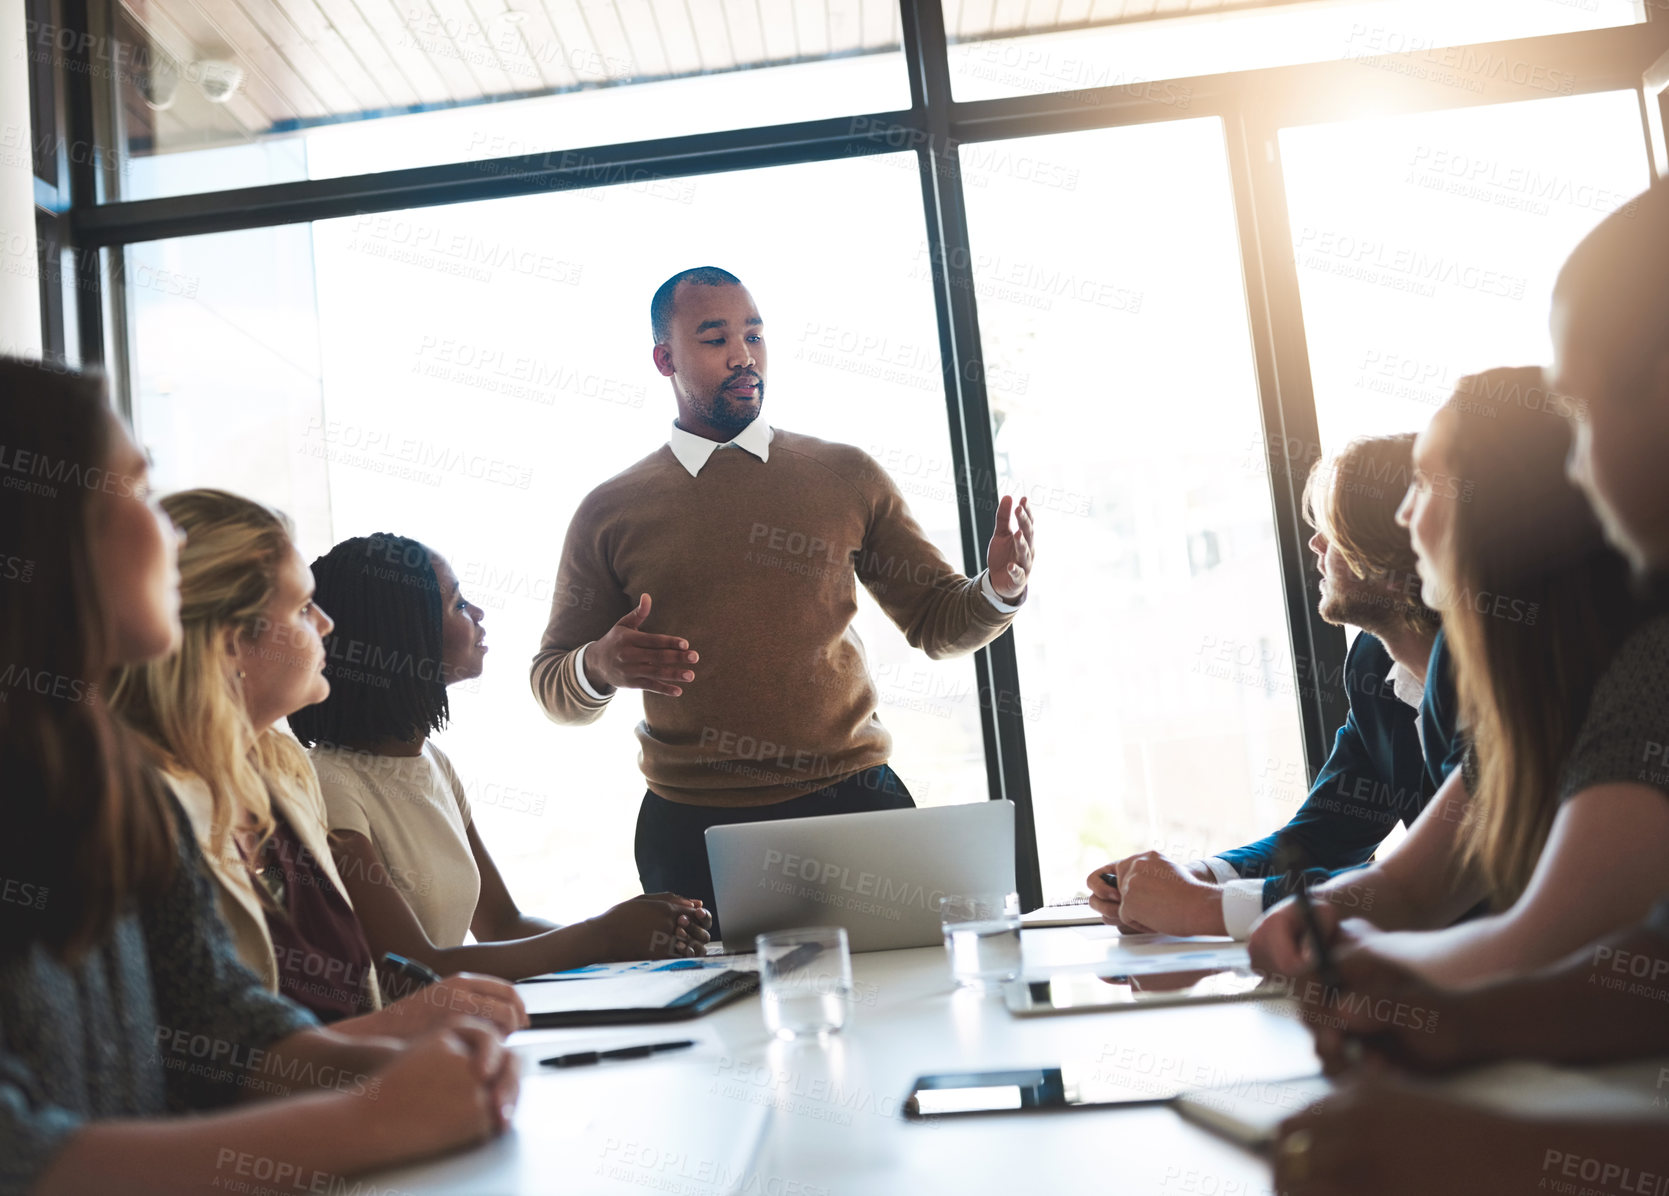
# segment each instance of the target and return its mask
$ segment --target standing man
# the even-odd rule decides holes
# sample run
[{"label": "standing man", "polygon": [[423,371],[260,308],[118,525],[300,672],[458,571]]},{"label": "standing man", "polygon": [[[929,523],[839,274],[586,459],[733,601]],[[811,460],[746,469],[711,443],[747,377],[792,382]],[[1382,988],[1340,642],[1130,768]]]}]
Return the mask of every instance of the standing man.
[{"label": "standing man", "polygon": [[857,448],[771,428],[761,416],[766,380],[765,328],[753,299],[735,276],[713,266],[680,271],[657,289],[650,306],[656,368],[670,381],[679,412],[668,443],[590,492],[577,509],[564,542],[551,618],[532,664],[531,685],[548,718],[569,725],[593,722],[621,687],[645,691],[639,764],[648,782],[636,829],[636,861],[645,892],[673,891],[714,904],[703,832],[712,825],[914,806],[913,800],[889,766],[892,738],[877,716],[877,693],[852,624],[860,581],[912,644],[936,659],[973,652],[1003,633],[1022,604],[1033,560],[1031,516],[1026,500],[1001,499],[985,572],[969,580],[948,564],[915,522],[900,492],[879,464]]}]

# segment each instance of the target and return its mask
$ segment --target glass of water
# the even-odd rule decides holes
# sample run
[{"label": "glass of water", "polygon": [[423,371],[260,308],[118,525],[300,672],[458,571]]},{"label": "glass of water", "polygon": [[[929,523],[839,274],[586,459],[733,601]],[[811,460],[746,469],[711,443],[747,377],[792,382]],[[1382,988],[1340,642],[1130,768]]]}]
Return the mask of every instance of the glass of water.
[{"label": "glass of water", "polygon": [[989,892],[985,893],[946,895],[939,902],[943,935],[953,977],[960,986],[993,987],[1018,976],[1021,970],[1021,923],[1019,901],[1016,893]]},{"label": "glass of water", "polygon": [[763,1017],[767,1029],[778,1038],[791,1040],[805,1038],[825,1039],[845,1026],[850,1010],[853,986],[847,933],[843,927],[818,927],[779,931],[758,935],[755,940],[760,964]]}]

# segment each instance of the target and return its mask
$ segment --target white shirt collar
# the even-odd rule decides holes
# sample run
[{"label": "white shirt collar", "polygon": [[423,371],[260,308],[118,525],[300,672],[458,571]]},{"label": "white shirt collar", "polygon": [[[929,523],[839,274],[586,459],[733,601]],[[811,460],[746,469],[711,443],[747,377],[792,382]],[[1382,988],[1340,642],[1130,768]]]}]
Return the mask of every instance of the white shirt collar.
[{"label": "white shirt collar", "polygon": [[1395,696],[1405,704],[1418,710],[1423,700],[1424,686],[1399,662],[1394,661],[1387,673],[1387,678],[1391,683]]},{"label": "white shirt collar", "polygon": [[774,437],[773,429],[761,418],[756,418],[731,440],[722,444],[688,432],[674,422],[670,431],[669,446],[676,457],[690,475],[696,478],[714,451],[720,448],[734,446],[745,450],[764,462],[768,460],[769,445]]}]

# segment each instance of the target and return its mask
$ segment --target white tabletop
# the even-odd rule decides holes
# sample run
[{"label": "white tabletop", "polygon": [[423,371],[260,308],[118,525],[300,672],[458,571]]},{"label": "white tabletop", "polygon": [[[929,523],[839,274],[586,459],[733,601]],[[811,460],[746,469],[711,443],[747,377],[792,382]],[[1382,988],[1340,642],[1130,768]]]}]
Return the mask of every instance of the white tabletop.
[{"label": "white tabletop", "polygon": [[[766,1035],[756,995],[695,1021],[668,1025],[523,1032],[511,1040],[523,1063],[523,1096],[512,1131],[484,1148],[370,1178],[365,1189],[383,1193],[675,1193],[681,1196],[869,1196],[890,1193],[1159,1193],[1168,1196],[1269,1196],[1268,1165],[1157,1107],[995,1115],[907,1123],[898,1110],[915,1076],[929,1073],[1082,1062],[1104,1080],[1138,1093],[1160,1096],[1183,1086],[1252,1086],[1317,1070],[1309,1036],[1284,1002],[1249,1002],[1031,1018],[1010,1016],[998,995],[954,988],[942,947],[854,955],[855,1000],[850,1023],[826,1045],[775,1042]],[[1027,967],[1094,963],[1130,949],[1104,928],[1060,928],[1024,932]],[[697,1047],[660,1057],[561,1070],[538,1066],[538,1058],[567,1051],[688,1037]]]}]

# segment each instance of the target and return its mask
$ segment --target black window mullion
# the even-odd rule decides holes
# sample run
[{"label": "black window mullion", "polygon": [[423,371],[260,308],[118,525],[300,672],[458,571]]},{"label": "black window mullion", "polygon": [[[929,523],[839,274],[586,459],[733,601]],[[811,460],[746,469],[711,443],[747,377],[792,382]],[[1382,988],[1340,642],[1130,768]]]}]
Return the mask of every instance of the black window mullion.
[{"label": "black window mullion", "polygon": [[41,316],[41,344],[43,360],[62,366],[68,359],[65,324],[64,288],[61,268],[63,219],[60,215],[36,208],[37,257]]},{"label": "black window mullion", "polygon": [[[95,94],[95,75],[91,46],[89,0],[61,0],[59,13],[65,29],[79,36],[65,40],[72,45],[57,65],[56,77],[64,92],[65,134],[71,150],[67,168],[73,272],[71,283],[77,314],[79,361],[83,369],[105,364],[104,284],[100,252],[77,241],[75,234],[75,215],[96,208],[100,202],[98,155],[90,148],[99,145],[95,113],[100,97]],[[120,152],[115,146],[107,152]]]},{"label": "black window mullion", "polygon": [[1316,776],[1348,711],[1342,674],[1347,644],[1341,628],[1324,623],[1319,616],[1319,574],[1309,563],[1309,531],[1302,507],[1302,491],[1310,468],[1321,452],[1307,342],[1276,127],[1268,113],[1234,108],[1224,113],[1225,129],[1269,477],[1294,674],[1308,776]]},{"label": "black window mullion", "polygon": [[[971,576],[984,568],[985,548],[993,532],[997,502],[995,452],[986,390],[958,153],[950,134],[953,105],[941,0],[902,0],[904,39],[913,99],[917,99],[923,123],[917,149],[922,185],[965,568]],[[1043,898],[1013,634],[1010,630],[974,658],[990,798],[1011,800],[1015,808],[1016,883],[1023,910],[1036,909]]]}]

